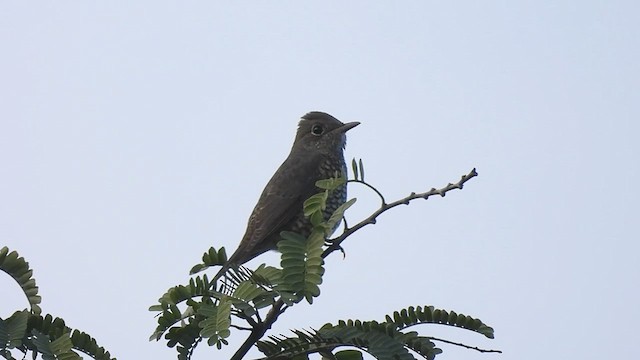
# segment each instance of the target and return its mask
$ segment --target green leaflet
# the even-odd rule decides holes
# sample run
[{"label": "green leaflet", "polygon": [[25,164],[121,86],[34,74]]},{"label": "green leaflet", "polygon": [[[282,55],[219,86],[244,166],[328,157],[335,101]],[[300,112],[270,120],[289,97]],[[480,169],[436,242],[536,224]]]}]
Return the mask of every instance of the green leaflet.
[{"label": "green leaflet", "polygon": [[308,199],[304,201],[303,207],[304,215],[308,217],[313,215],[315,213],[322,213],[326,206],[326,202],[329,193],[327,189],[324,191],[316,194],[312,196]]},{"label": "green leaflet", "polygon": [[[356,198],[352,198],[346,202],[336,209],[329,219],[328,219],[326,223],[326,227],[327,231],[331,231],[341,221],[344,216],[344,212],[358,200]],[[326,234],[329,235],[331,234]]]},{"label": "green leaflet", "polygon": [[332,178],[319,180],[315,183],[316,187],[317,187],[324,190],[333,190],[345,184],[347,179],[343,176],[338,176]]},{"label": "green leaflet", "polygon": [[352,169],[353,175],[355,180],[358,180],[359,176],[359,173],[357,164],[355,158],[353,158],[351,163],[352,167]]},{"label": "green leaflet", "polygon": [[351,163],[354,179],[357,181],[364,182],[364,167],[362,159],[360,159],[357,163],[354,157]]},{"label": "green leaflet", "polygon": [[335,358],[338,360],[363,360],[363,353],[357,350],[344,350],[335,353]]}]

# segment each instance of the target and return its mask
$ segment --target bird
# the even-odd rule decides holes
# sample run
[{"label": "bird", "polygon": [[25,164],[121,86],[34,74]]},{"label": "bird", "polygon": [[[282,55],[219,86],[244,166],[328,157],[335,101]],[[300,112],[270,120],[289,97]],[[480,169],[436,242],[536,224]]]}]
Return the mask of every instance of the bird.
[{"label": "bird", "polygon": [[[282,231],[295,232],[307,238],[313,229],[310,221],[303,213],[303,202],[321,190],[315,185],[318,180],[331,178],[341,174],[346,177],[347,169],[343,154],[346,144],[346,132],[360,124],[359,122],[344,123],[324,112],[312,111],[301,117],[290,153],[271,178],[262,192],[248,220],[246,231],[237,248],[218,272],[213,280],[220,278],[231,267],[235,268],[268,251],[276,249]],[[346,201],[346,183],[332,191],[327,200],[326,207],[323,214],[326,219],[341,205]]]}]

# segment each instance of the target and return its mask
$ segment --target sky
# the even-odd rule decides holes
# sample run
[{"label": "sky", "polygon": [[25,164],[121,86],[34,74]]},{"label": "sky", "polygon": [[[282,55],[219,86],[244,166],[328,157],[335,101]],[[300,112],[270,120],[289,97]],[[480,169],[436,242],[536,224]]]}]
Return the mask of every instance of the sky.
[{"label": "sky", "polygon": [[[288,154],[300,116],[315,109],[361,125],[349,132],[345,158],[364,159],[367,180],[392,200],[443,186],[476,168],[479,174],[460,191],[393,209],[345,241],[346,258],[336,253],[327,259],[321,298],[285,312],[270,334],[289,334],[289,329],[313,328],[342,319],[383,320],[385,314],[413,305],[432,305],[477,317],[496,329],[494,341],[466,331],[435,325],[416,328],[420,333],[484,348],[502,350],[504,354],[484,354],[444,344],[441,359],[560,359],[632,358],[637,352],[637,324],[640,320],[640,249],[637,232],[640,192],[634,182],[640,175],[638,135],[640,131],[640,5],[634,1],[559,1],[383,1],[179,2],[158,1],[62,2],[2,2],[0,13],[0,245],[18,251],[30,263],[42,297],[42,311],[64,318],[69,326],[89,332],[118,359],[173,359],[177,354],[162,342],[148,342],[156,321],[147,309],[171,286],[188,282],[188,272],[210,246],[234,249],[245,231],[246,221],[265,183]],[[19,288],[6,276],[0,276],[0,317],[27,306]],[[359,199],[346,217],[353,224],[379,206],[374,193],[351,185],[349,195]],[[227,359],[243,338],[237,331],[224,351],[200,345],[194,359]],[[270,253],[249,264],[278,264],[277,253]]]}]

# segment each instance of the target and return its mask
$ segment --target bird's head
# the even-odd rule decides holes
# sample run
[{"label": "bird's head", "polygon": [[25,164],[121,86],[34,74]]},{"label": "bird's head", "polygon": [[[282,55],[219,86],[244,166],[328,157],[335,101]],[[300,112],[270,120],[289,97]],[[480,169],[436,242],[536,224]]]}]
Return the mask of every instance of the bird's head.
[{"label": "bird's head", "polygon": [[300,146],[308,150],[318,151],[323,154],[327,155],[337,153],[341,153],[346,144],[346,132],[361,123],[357,122],[343,123],[329,114],[323,112],[313,111],[304,115],[299,123],[295,141],[293,147]]}]

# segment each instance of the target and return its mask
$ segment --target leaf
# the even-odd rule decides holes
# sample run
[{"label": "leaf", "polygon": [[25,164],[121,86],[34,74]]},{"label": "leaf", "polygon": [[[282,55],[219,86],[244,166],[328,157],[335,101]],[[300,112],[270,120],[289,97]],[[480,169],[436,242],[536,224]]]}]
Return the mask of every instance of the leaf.
[{"label": "leaf", "polygon": [[315,185],[319,188],[325,190],[333,190],[345,184],[346,184],[346,179],[345,175],[340,175],[335,177],[327,179],[324,179],[316,181]]},{"label": "leaf", "polygon": [[53,360],[62,359],[69,360],[76,359],[80,360],[81,358],[79,355],[72,351],[73,344],[69,333],[64,333],[52,342],[49,337],[35,329],[31,331],[33,336],[32,341],[44,360]]},{"label": "leaf", "polygon": [[328,190],[316,194],[304,201],[303,208],[304,215],[308,217],[317,212],[321,212],[325,209],[326,205],[326,201],[328,197]]},{"label": "leaf", "polygon": [[356,162],[355,158],[353,158],[351,164],[352,165],[352,169],[355,181],[356,180],[358,180],[358,176],[359,174],[358,170],[358,166]]},{"label": "leaf", "polygon": [[[304,287],[304,264],[306,248],[306,239],[302,236],[296,233],[290,232],[281,232],[281,239],[277,244],[278,250],[281,254],[281,259],[282,275],[281,280],[276,289],[279,293],[288,293],[293,294],[300,293]],[[295,298],[289,298],[292,300]]]},{"label": "leaf", "polygon": [[210,298],[217,298],[224,295],[211,290],[213,286],[206,275],[198,276],[191,278],[188,285],[179,285],[171,288],[158,300],[159,304],[151,306],[148,310],[161,312],[157,319],[158,326],[148,340],[160,340],[165,333],[173,326],[179,322],[183,321],[188,315],[182,314],[176,305],[197,297]]},{"label": "leaf", "polygon": [[203,338],[208,338],[208,345],[217,345],[220,349],[221,340],[230,336],[230,329],[231,321],[230,317],[231,311],[231,301],[228,297],[224,297],[220,301],[217,306],[211,305],[204,305],[199,308],[198,314],[204,316],[204,320],[200,321],[198,325],[201,329],[200,334]]},{"label": "leaf", "polygon": [[41,313],[41,309],[39,305],[41,302],[41,298],[38,294],[38,288],[35,281],[32,277],[33,272],[29,267],[28,262],[15,251],[9,252],[9,248],[5,246],[0,249],[0,270],[4,271],[16,281],[23,291],[31,307],[31,312],[37,315]]},{"label": "leaf", "polygon": [[272,292],[269,292],[250,281],[241,282],[235,290],[230,298],[236,308],[242,311],[247,316],[253,316],[256,312],[257,309],[271,305],[274,301],[276,294]]},{"label": "leaf", "polygon": [[363,353],[357,350],[342,350],[344,351],[340,351],[335,354],[335,358],[338,360],[363,360]]},{"label": "leaf", "polygon": [[493,338],[493,328],[486,325],[480,320],[464,314],[459,314],[454,311],[448,312],[442,309],[436,309],[432,306],[427,306],[419,307],[411,307],[394,312],[392,316],[387,315],[386,318],[387,323],[393,323],[399,328],[407,327],[419,324],[432,323],[438,323],[446,325],[459,327],[479,333],[489,338]]},{"label": "leaf", "polygon": [[302,297],[306,298],[308,302],[312,302],[313,297],[317,297],[320,293],[319,285],[322,281],[322,276],[324,272],[322,254],[322,247],[324,244],[324,230],[314,230],[307,240],[297,233],[289,232],[281,232],[282,239],[277,243],[278,249],[281,253],[281,259],[282,275],[280,281],[274,289],[286,300],[296,302]]},{"label": "leaf", "polygon": [[[344,216],[344,212],[356,202],[357,198],[352,198],[337,208],[333,213],[326,223],[326,227],[327,231],[331,231],[331,230],[336,228],[336,225],[342,220]],[[329,236],[332,234],[327,234],[325,235]]]},{"label": "leaf", "polygon": [[217,252],[215,248],[211,247],[208,251],[203,254],[202,259],[202,264],[194,265],[190,271],[190,275],[192,275],[202,271],[212,266],[221,266],[225,264],[227,260],[226,250],[222,246]]},{"label": "leaf", "polygon": [[403,334],[397,331],[391,329],[387,329],[385,325],[372,321],[367,322],[353,321],[346,322],[340,321],[336,326],[328,324],[319,329],[318,333],[325,337],[331,338],[335,337],[345,342],[359,345],[364,348],[372,355],[378,359],[383,360],[392,360],[396,359],[403,360],[411,360],[415,359],[408,351],[400,340]]},{"label": "leaf", "polygon": [[320,295],[320,291],[319,286],[322,282],[322,276],[324,273],[322,254],[322,248],[325,242],[324,231],[313,231],[306,242],[306,257],[304,272],[304,279],[305,283],[304,288],[304,296],[310,304],[313,302],[313,297],[316,297]]},{"label": "leaf", "polygon": [[[270,336],[268,340],[260,341],[256,344],[259,350],[270,358],[293,358],[302,354],[317,352],[330,359],[329,351],[342,346],[351,346],[365,350],[377,359],[384,360],[410,360],[415,359],[404,346],[403,341],[405,334],[394,330],[389,331],[386,325],[373,322],[365,322],[353,321],[345,322],[341,321],[337,326],[327,324],[317,331],[306,331],[294,330],[295,337]],[[339,351],[334,358],[350,360],[351,359],[362,359],[362,354],[358,351]]]},{"label": "leaf", "polygon": [[[89,355],[96,360],[116,360],[111,357],[109,352],[97,344],[96,340],[88,334],[81,331],[72,329],[65,325],[64,320],[47,314],[43,317],[38,315],[31,315],[28,322],[28,329],[38,331],[43,334],[48,336],[51,341],[62,348],[66,346],[66,340],[61,340],[60,342],[56,342],[59,337],[70,335],[71,341],[73,345],[73,349],[77,350]],[[59,359],[77,359],[74,352],[67,352],[59,355]]]},{"label": "leaf", "polygon": [[28,320],[30,315],[28,311],[24,310],[15,313],[5,320],[0,319],[0,349],[10,349],[18,347],[22,345],[22,340],[26,333]]}]

